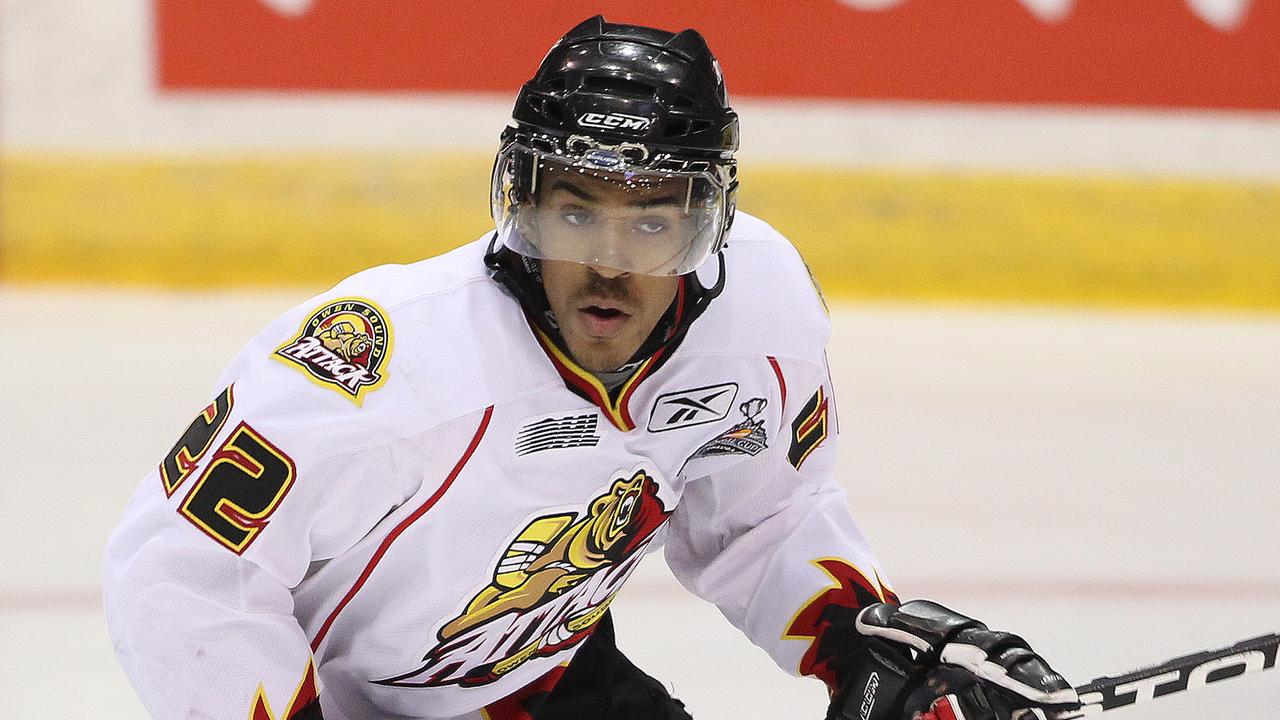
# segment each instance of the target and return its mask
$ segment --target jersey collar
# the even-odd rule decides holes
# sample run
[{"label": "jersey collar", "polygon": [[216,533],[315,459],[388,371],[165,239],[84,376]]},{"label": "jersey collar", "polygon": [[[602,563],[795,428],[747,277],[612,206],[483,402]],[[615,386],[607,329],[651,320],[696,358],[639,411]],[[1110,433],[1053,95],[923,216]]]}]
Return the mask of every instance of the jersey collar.
[{"label": "jersey collar", "polygon": [[662,366],[684,339],[692,323],[725,288],[725,272],[724,251],[717,253],[718,275],[715,285],[703,287],[693,272],[682,277],[673,305],[658,323],[653,332],[629,363],[634,368],[628,377],[611,389],[573,360],[552,319],[536,263],[496,244],[496,232],[486,253],[485,263],[494,279],[517,300],[534,335],[569,390],[598,406],[613,425],[625,432],[636,427],[628,409],[628,401],[640,383]]},{"label": "jersey collar", "polygon": [[548,332],[526,314],[529,325],[538,341],[569,390],[598,406],[613,425],[624,432],[634,429],[636,425],[629,411],[629,401],[640,383],[663,365],[683,337],[674,337],[676,329],[687,326],[681,322],[687,310],[688,298],[686,293],[687,279],[682,276],[671,309],[658,324],[654,334],[660,334],[663,341],[641,361],[632,363],[634,367],[627,378],[610,389],[596,376],[576,363],[567,351],[561,338]]}]

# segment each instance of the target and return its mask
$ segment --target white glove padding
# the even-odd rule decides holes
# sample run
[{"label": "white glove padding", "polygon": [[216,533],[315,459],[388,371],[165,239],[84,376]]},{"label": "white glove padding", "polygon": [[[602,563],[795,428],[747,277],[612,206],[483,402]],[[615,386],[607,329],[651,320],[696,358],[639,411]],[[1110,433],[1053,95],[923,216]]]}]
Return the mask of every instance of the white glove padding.
[{"label": "white glove padding", "polygon": [[861,639],[840,693],[834,698],[828,718],[843,720],[911,720],[914,716],[941,720],[1020,720],[1029,714],[1033,717],[1076,708],[1080,703],[1075,689],[1017,635],[989,630],[985,624],[929,601],[917,600],[898,606],[880,603],[866,607],[858,615],[854,626]]}]

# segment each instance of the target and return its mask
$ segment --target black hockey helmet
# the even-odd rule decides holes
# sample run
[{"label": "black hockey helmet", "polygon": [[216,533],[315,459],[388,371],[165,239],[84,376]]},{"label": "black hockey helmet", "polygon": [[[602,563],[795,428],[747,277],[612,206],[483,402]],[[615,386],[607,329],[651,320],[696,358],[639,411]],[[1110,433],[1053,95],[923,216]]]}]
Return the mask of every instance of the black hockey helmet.
[{"label": "black hockey helmet", "polygon": [[731,163],[739,142],[737,116],[729,106],[721,71],[703,36],[691,28],[677,33],[639,26],[607,23],[601,15],[580,23],[560,39],[547,54],[533,78],[522,86],[513,111],[513,136],[525,133],[545,134],[563,140],[575,135],[587,135],[602,143],[645,145],[653,158],[665,153],[678,160],[702,160]]},{"label": "black hockey helmet", "polygon": [[[599,15],[575,26],[550,49],[533,78],[521,87],[493,169],[492,212],[498,227],[498,243],[526,257],[596,263],[643,274],[681,275],[690,273],[722,248],[736,207],[738,118],[729,106],[721,71],[704,38],[694,29],[676,33],[640,26],[608,23]],[[539,182],[549,186],[558,173],[610,182],[637,197],[658,187],[680,196],[680,242],[669,235],[660,242],[636,230],[641,240],[628,246],[625,253],[615,248],[584,248],[582,241],[566,242],[532,219]],[[637,248],[645,257],[626,256]]]},{"label": "black hockey helmet", "polygon": [[[693,322],[725,287],[725,262],[721,252],[736,208],[738,117],[728,104],[722,73],[704,38],[693,29],[676,33],[640,26],[608,23],[599,15],[575,26],[550,49],[532,79],[522,86],[493,167],[491,205],[497,229],[485,259],[493,277],[517,298],[529,318],[557,343],[564,347],[542,283],[540,259],[563,260],[608,266],[642,275],[681,275],[683,291],[628,365],[679,344]],[[557,209],[556,192],[571,184],[581,191],[584,182],[591,192],[602,187],[617,207],[605,203],[580,214]],[[698,281],[696,269],[715,254],[720,274],[708,288]],[[601,223],[611,228],[607,239],[592,233]],[[655,211],[638,218],[630,211],[637,207]],[[587,231],[575,237],[565,223]]]}]

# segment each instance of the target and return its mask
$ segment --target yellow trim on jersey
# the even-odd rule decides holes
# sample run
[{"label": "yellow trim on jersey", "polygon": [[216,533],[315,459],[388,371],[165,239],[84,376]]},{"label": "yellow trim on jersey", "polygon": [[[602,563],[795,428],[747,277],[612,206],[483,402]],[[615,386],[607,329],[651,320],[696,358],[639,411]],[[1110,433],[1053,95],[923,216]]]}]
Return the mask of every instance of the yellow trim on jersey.
[{"label": "yellow trim on jersey", "polygon": [[[259,683],[249,715],[249,720],[289,720],[286,717],[277,718],[271,706],[263,683]],[[313,685],[317,682],[315,676],[314,658],[309,658],[302,679],[294,690],[289,702],[286,706],[286,713],[295,712],[301,708],[297,706],[300,695],[308,685],[309,679]],[[265,717],[259,711],[265,711]]]},{"label": "yellow trim on jersey", "polygon": [[897,593],[888,582],[883,579],[879,574],[878,569],[873,566],[873,572],[875,573],[876,585],[881,591],[880,595],[883,602],[885,598],[891,596],[896,598],[899,597]]},{"label": "yellow trim on jersey", "polygon": [[[793,423],[792,450],[796,447],[805,447],[803,453],[792,462],[788,451],[788,461],[798,470],[813,451],[817,449],[828,436],[829,410],[823,386],[820,385],[812,399],[815,399],[815,407],[810,413],[802,418],[797,417]],[[814,433],[821,433],[814,438]]]},{"label": "yellow trim on jersey", "polygon": [[631,394],[645,376],[655,357],[651,356],[644,361],[623,384],[615,400],[611,399],[608,390],[596,376],[579,365],[566,353],[561,350],[541,329],[531,325],[544,349],[553,356],[554,361],[561,365],[574,376],[590,386],[595,402],[612,424],[625,432],[635,428],[634,418],[628,423],[629,412],[624,412]]}]

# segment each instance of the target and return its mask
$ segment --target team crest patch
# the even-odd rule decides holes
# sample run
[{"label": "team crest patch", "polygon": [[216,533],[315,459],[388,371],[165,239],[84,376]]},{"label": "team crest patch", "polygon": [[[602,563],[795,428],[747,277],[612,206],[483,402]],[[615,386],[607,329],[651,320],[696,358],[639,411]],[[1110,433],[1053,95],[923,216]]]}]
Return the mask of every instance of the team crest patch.
[{"label": "team crest patch", "polygon": [[728,455],[745,455],[754,456],[768,447],[767,442],[767,433],[764,420],[759,417],[767,405],[767,400],[763,398],[753,398],[739,405],[739,411],[745,416],[743,420],[703,445],[690,456],[689,460]]},{"label": "team crest patch", "polygon": [[296,336],[275,351],[274,356],[303,369],[313,381],[320,385],[337,389],[358,405],[362,403],[364,394],[378,388],[385,380],[384,366],[391,351],[393,338],[390,325],[386,322],[384,311],[370,301],[357,298],[345,298],[328,303],[314,312],[303,324]]}]

